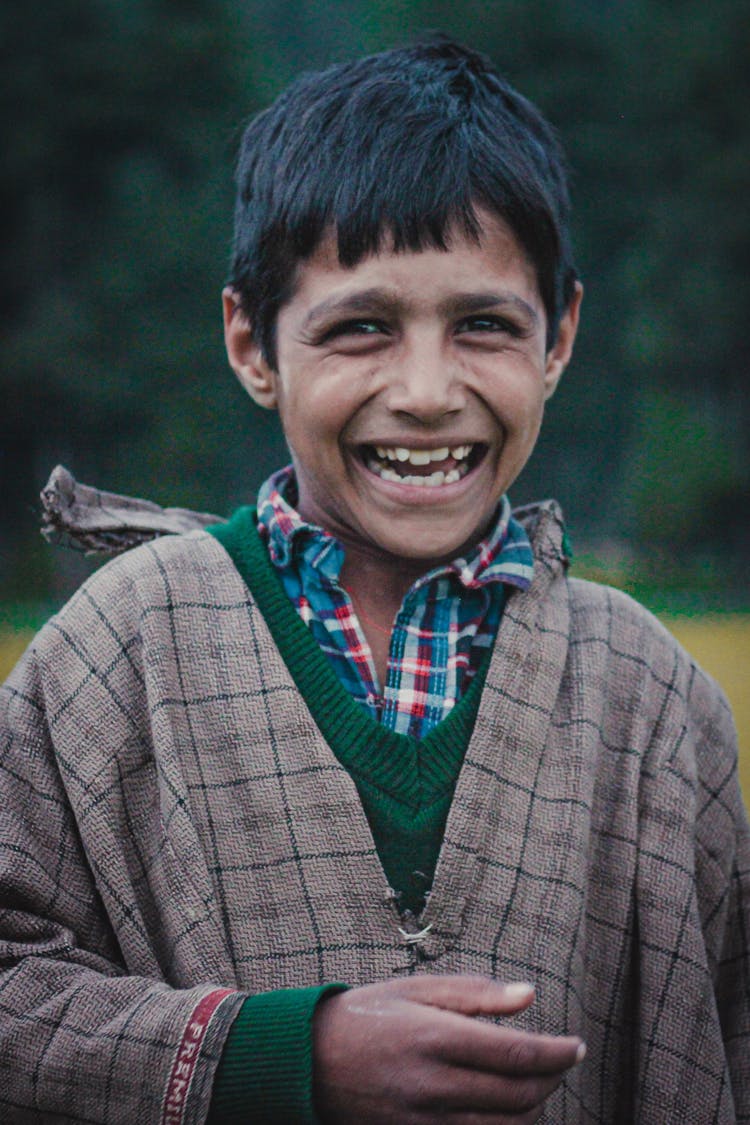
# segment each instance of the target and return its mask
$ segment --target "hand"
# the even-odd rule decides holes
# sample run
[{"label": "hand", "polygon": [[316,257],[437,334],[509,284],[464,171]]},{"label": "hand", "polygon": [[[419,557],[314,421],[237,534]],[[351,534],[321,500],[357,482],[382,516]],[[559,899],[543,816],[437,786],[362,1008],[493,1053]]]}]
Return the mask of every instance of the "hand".
[{"label": "hand", "polygon": [[567,1070],[582,1059],[585,1049],[580,1038],[537,1034],[474,1019],[478,1016],[512,1015],[530,1006],[534,995],[531,985],[498,983],[478,976],[424,976],[380,983],[327,996],[317,1006],[313,1029],[315,1111],[326,1125],[425,1125],[436,1122],[526,1125],[537,1120],[547,1097],[559,1084]]}]

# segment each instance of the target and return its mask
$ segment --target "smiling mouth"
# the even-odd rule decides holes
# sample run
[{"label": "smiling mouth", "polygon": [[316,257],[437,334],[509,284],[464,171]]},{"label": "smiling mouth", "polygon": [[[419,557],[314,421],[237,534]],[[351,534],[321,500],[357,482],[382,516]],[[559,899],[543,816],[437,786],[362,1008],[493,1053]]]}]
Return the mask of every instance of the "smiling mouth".
[{"label": "smiling mouth", "polygon": [[362,447],[362,456],[367,469],[385,481],[426,488],[434,488],[458,482],[480,463],[488,449],[486,443],[475,442],[461,445],[437,447],[430,449],[416,449],[402,446],[388,447],[377,445],[366,445]]}]

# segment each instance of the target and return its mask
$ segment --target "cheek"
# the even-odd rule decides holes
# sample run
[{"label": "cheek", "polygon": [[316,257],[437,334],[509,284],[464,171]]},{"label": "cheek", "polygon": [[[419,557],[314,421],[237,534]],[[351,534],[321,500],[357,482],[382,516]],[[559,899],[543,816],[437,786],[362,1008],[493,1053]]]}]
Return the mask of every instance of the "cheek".
[{"label": "cheek", "polygon": [[518,442],[525,447],[536,442],[540,430],[543,416],[544,400],[540,399],[532,404],[524,413],[517,418],[517,434]]},{"label": "cheek", "polygon": [[531,377],[516,377],[507,379],[495,388],[495,393],[486,402],[509,436],[526,434],[537,430],[540,424],[544,408],[544,389],[539,375],[535,372]]},{"label": "cheek", "polygon": [[545,392],[545,368],[530,351],[506,350],[500,353],[472,357],[471,361],[464,359],[460,369],[464,378],[489,404],[510,414],[532,410],[543,400]]},{"label": "cheek", "polygon": [[524,394],[505,396],[494,401],[495,415],[503,431],[503,437],[500,456],[505,465],[520,468],[528,458],[536,442],[542,423],[544,408],[544,399],[540,389],[526,387]]},{"label": "cheek", "polygon": [[322,369],[301,369],[296,371],[294,377],[283,379],[279,395],[279,412],[289,425],[299,429],[313,429],[321,434],[340,430],[359,407],[366,393],[362,390],[367,384],[367,376],[359,376],[356,371],[341,371]]}]

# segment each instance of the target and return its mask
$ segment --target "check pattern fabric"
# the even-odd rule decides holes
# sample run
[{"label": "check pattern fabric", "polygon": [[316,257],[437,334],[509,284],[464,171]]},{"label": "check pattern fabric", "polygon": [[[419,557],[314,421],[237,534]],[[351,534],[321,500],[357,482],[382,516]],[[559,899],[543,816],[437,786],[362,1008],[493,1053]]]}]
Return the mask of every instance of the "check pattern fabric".
[{"label": "check pattern fabric", "polygon": [[524,527],[512,517],[508,497],[503,497],[492,530],[467,556],[430,570],[409,588],[393,624],[385,684],[379,686],[369,645],[349,594],[340,581],[345,548],[326,531],[304,520],[296,509],[296,480],[291,465],[270,476],[258,494],[258,525],[287,594],[347,690],[388,729],[420,739],[447,716],[478,670],[495,636],[505,600],[505,585],[527,590],[533,578],[533,554]]},{"label": "check pattern fabric", "polygon": [[[750,835],[739,789],[733,725],[723,694],[653,618],[620,592],[566,577],[558,509],[547,504],[521,515],[535,551],[534,583],[508,598],[448,821],[430,898],[411,935],[394,907],[353,780],[331,752],[290,674],[248,587],[215,537],[200,531],[138,547],[99,570],[37,638],[0,693],[0,1119],[12,1125],[90,1121],[112,1125],[150,1125],[164,1119],[204,1123],[213,1073],[234,1014],[247,993],[340,980],[357,985],[414,972],[471,972],[536,982],[536,1001],[517,1021],[532,1030],[583,1035],[589,1054],[545,1103],[545,1125],[750,1121]],[[193,1014],[215,990],[226,989],[208,1026],[192,1034]],[[176,1100],[170,1081],[190,1041],[192,1081]]]}]

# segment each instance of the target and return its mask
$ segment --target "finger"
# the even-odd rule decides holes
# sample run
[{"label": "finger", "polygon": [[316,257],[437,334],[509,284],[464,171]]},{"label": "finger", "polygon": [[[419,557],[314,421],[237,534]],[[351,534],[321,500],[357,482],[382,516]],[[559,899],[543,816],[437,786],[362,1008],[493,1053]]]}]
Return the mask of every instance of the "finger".
[{"label": "finger", "polygon": [[585,1058],[585,1046],[578,1036],[556,1036],[525,1031],[511,1027],[468,1021],[451,1013],[441,1013],[440,1026],[433,1029],[436,1056],[457,1066],[504,1075],[559,1075]]},{"label": "finger", "polygon": [[527,1113],[542,1105],[562,1081],[563,1074],[527,1077],[509,1078],[445,1067],[433,1089],[430,1110],[453,1115],[476,1113],[513,1116]]},{"label": "finger", "polygon": [[534,998],[534,986],[528,982],[501,982],[477,975],[443,976],[413,976],[398,984],[399,995],[423,1004],[468,1016],[510,1015],[523,1010],[531,1004]]},{"label": "finger", "polygon": [[440,1118],[447,1125],[532,1125],[539,1120],[545,1109],[544,1105],[540,1105],[529,1111],[517,1114],[504,1113],[499,1115],[494,1111],[462,1111]]}]

